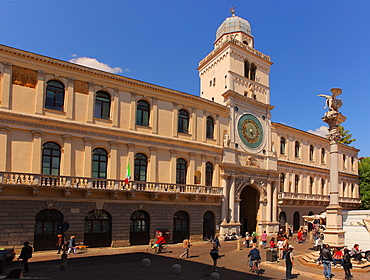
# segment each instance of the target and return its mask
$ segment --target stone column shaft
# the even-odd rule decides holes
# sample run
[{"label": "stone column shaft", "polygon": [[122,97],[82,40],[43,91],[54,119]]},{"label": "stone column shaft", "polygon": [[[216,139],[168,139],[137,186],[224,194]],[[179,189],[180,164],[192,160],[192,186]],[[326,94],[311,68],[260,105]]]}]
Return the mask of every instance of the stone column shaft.
[{"label": "stone column shaft", "polygon": [[235,223],[236,221],[235,196],[235,178],[233,177],[231,177],[230,182],[229,203],[230,211],[230,223]]}]

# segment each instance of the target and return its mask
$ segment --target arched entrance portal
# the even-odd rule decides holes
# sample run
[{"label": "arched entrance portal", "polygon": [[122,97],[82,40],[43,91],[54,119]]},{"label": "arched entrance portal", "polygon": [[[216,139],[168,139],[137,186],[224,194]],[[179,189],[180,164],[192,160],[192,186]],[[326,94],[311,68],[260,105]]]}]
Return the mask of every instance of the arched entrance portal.
[{"label": "arched entrance portal", "polygon": [[203,218],[203,238],[210,238],[214,237],[215,233],[215,218],[214,214],[210,211],[206,211]]},{"label": "arched entrance portal", "polygon": [[62,232],[58,230],[58,224],[63,223],[63,217],[62,213],[55,209],[44,209],[37,214],[35,218],[34,241],[34,251],[41,250],[48,250],[55,249],[56,247],[57,234],[61,234]]},{"label": "arched entrance portal", "polygon": [[176,212],[173,218],[173,242],[176,243],[183,242],[184,238],[189,238],[189,215],[184,211],[180,211]]},{"label": "arched entrance portal", "polygon": [[139,210],[132,213],[132,214],[130,218],[130,245],[139,245],[148,244],[150,239],[149,236],[149,221],[150,221],[148,213],[144,211]]},{"label": "arched entrance portal", "polygon": [[110,247],[112,239],[111,232],[111,217],[108,212],[98,209],[89,212],[85,218],[84,240],[84,244],[88,245],[90,247]]},{"label": "arched entrance portal", "polygon": [[243,235],[247,232],[251,233],[256,230],[257,224],[257,214],[259,207],[259,193],[255,188],[251,186],[247,186],[242,190],[240,197],[241,200],[240,205],[240,222],[242,223],[241,234]]}]

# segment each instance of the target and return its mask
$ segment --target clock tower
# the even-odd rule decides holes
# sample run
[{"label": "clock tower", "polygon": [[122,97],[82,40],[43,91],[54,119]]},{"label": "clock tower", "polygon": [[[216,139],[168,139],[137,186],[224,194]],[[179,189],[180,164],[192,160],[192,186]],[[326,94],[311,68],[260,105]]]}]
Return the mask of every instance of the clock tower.
[{"label": "clock tower", "polygon": [[224,152],[221,167],[223,182],[224,200],[222,204],[220,233],[236,232],[239,234],[247,231],[274,232],[278,229],[276,218],[271,216],[273,203],[271,199],[278,180],[277,159],[274,145],[271,141],[271,116],[270,111],[274,108],[270,104],[269,72],[272,64],[270,57],[255,49],[255,42],[250,23],[246,20],[235,15],[232,8],[232,16],[225,19],[217,30],[213,51],[200,61],[198,69],[200,78],[200,96],[228,107],[230,112],[229,127],[222,132],[224,136]]}]

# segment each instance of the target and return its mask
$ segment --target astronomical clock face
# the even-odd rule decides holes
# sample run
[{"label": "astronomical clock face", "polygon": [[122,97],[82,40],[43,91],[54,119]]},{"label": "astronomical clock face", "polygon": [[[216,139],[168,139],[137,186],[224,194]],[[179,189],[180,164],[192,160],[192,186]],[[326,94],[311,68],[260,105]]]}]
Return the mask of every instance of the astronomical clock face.
[{"label": "astronomical clock face", "polygon": [[237,129],[239,136],[242,141],[247,147],[252,149],[256,149],[260,147],[263,141],[264,133],[262,126],[259,120],[254,116],[250,114],[245,114],[240,117],[240,118],[238,122],[238,126]]}]

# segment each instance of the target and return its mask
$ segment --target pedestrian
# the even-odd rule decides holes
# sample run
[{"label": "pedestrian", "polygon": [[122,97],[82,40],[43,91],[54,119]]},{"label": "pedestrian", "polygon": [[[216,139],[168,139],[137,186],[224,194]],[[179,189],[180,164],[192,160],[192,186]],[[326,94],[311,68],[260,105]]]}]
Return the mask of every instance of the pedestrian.
[{"label": "pedestrian", "polygon": [[261,236],[261,241],[262,245],[261,243],[263,249],[265,249],[267,244],[267,239],[268,235],[267,235],[266,231],[264,231]]},{"label": "pedestrian", "polygon": [[75,236],[70,236],[69,242],[68,245],[68,250],[67,254],[70,254],[72,251],[72,249],[74,253],[77,253],[76,248]]},{"label": "pedestrian", "polygon": [[328,244],[325,244],[320,254],[320,256],[319,260],[321,260],[324,268],[324,275],[325,279],[330,279],[332,278],[331,271],[331,265],[332,261],[334,263],[331,252],[330,253],[330,248]]},{"label": "pedestrian", "polygon": [[350,268],[351,269],[352,269],[351,256],[348,249],[346,247],[344,250],[343,263],[343,267],[345,274],[345,280],[350,280],[351,278]]},{"label": "pedestrian", "polygon": [[291,279],[292,271],[293,266],[295,266],[294,261],[293,251],[294,247],[291,245],[290,246],[289,244],[288,249],[286,256],[286,280]]},{"label": "pedestrian", "polygon": [[283,237],[279,236],[281,237],[278,236],[277,241],[278,239],[277,246],[279,253],[279,260],[283,260],[284,254],[284,241]]},{"label": "pedestrian", "polygon": [[57,241],[56,245],[58,246],[58,250],[57,254],[61,254],[60,253],[63,249],[64,242],[63,237],[63,236],[64,235],[61,234],[57,235]]},{"label": "pedestrian", "polygon": [[30,246],[28,241],[26,241],[25,243],[24,241],[24,246],[21,250],[21,252],[18,258],[18,260],[21,258],[24,266],[24,270],[27,274],[29,271],[28,260],[33,257],[32,256],[33,248]]},{"label": "pedestrian", "polygon": [[186,254],[186,258],[189,258],[189,252],[190,246],[193,246],[190,243],[190,238],[185,238],[183,241],[183,245],[184,251],[179,257],[181,258],[185,256]]},{"label": "pedestrian", "polygon": [[253,230],[251,237],[252,235],[252,242],[253,246],[257,246],[257,238],[258,234],[254,231]]},{"label": "pedestrian", "polygon": [[276,247],[275,238],[276,237],[272,237],[270,241],[270,248],[272,249]]},{"label": "pedestrian", "polygon": [[214,240],[214,244],[218,247],[216,248],[221,248],[221,246],[218,236],[216,236]]},{"label": "pedestrian", "polygon": [[250,235],[249,232],[246,232],[245,237],[245,244],[246,246],[244,247],[249,248],[250,239]]},{"label": "pedestrian", "polygon": [[221,258],[221,257],[218,253],[218,248],[216,244],[214,244],[213,247],[210,252],[210,255],[213,261],[212,271],[217,271],[215,272],[219,271],[217,269],[217,260]]},{"label": "pedestrian", "polygon": [[289,241],[287,237],[285,235],[283,238],[283,259],[287,258],[286,257],[286,255],[289,245]]},{"label": "pedestrian", "polygon": [[288,239],[292,239],[293,237],[293,230],[290,228],[288,228]]},{"label": "pedestrian", "polygon": [[338,260],[340,264],[343,268],[344,261],[343,260],[343,252],[341,251],[341,247],[340,249],[339,247],[334,249],[333,258],[335,265],[336,266]]}]

